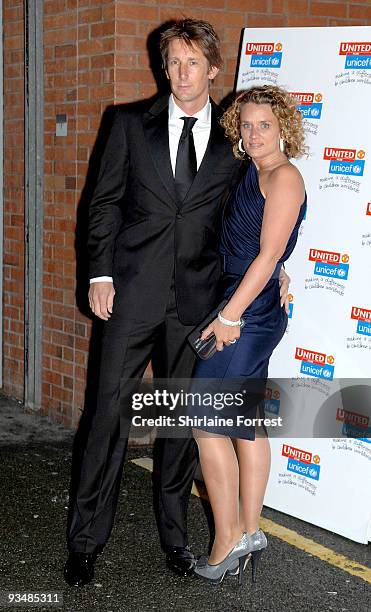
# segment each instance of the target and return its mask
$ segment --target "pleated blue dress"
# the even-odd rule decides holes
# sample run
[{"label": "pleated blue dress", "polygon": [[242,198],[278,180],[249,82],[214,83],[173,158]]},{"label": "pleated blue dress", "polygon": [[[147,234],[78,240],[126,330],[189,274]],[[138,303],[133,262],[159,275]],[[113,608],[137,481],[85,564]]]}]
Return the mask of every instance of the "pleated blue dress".
[{"label": "pleated blue dress", "polygon": [[[193,419],[197,416],[197,428],[207,431],[236,438],[255,439],[255,426],[246,424],[251,419],[264,416],[264,396],[270,356],[284,335],[287,325],[287,315],[284,307],[280,307],[279,274],[283,262],[287,260],[293,251],[297,240],[299,228],[306,211],[306,196],[284,253],[265,287],[244,312],[242,316],[244,323],[239,340],[234,344],[229,345],[206,361],[197,360],[190,391],[198,398],[188,405],[187,412]],[[265,199],[259,188],[258,173],[255,164],[251,162],[245,175],[225,206],[221,229],[220,250],[223,262],[222,292],[223,298],[230,298],[241,281],[246,271],[260,251],[260,237],[264,211]]]}]

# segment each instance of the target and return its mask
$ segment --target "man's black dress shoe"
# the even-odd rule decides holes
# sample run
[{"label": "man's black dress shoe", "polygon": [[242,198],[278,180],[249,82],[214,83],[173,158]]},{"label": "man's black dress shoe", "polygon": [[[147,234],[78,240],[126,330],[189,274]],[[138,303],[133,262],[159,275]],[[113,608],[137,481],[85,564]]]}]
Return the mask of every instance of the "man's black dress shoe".
[{"label": "man's black dress shoe", "polygon": [[66,582],[71,586],[76,587],[80,587],[92,581],[94,577],[94,565],[96,558],[96,554],[75,552],[70,552],[64,570],[64,577]]},{"label": "man's black dress shoe", "polygon": [[166,547],[166,561],[167,567],[175,573],[180,576],[188,576],[192,575],[197,561],[191,550],[187,547]]}]

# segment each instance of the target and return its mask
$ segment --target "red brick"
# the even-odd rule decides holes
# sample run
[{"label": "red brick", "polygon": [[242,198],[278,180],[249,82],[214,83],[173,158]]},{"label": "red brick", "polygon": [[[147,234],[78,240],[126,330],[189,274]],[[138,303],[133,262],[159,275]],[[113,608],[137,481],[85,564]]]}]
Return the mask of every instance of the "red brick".
[{"label": "red brick", "polygon": [[69,362],[65,363],[62,359],[51,358],[51,369],[54,371],[62,373],[61,374],[73,376],[73,364]]},{"label": "red brick", "polygon": [[116,45],[117,52],[122,51],[140,51],[145,52],[145,40],[142,38],[126,36],[127,37],[123,37],[117,38]]},{"label": "red brick", "polygon": [[362,19],[366,20],[365,25],[371,25],[371,7],[368,0],[366,0],[366,5],[355,4],[352,2],[349,3],[349,17],[351,18]]},{"label": "red brick", "polygon": [[226,9],[233,10],[251,12],[261,12],[268,13],[269,11],[268,4],[268,0],[250,0],[246,3],[242,0],[226,0]]},{"label": "red brick", "polygon": [[153,78],[152,73],[148,70],[136,70],[116,69],[116,82],[132,82],[136,83],[147,82],[153,82]]},{"label": "red brick", "polygon": [[355,20],[336,18],[327,18],[327,22],[326,25],[329,26],[341,27],[346,26],[354,25],[356,26],[363,25],[363,21],[361,20],[353,19]]},{"label": "red brick", "polygon": [[102,9],[100,8],[89,8],[91,9],[83,10],[79,10],[78,13],[78,18],[79,24],[84,23],[96,23],[101,21],[102,19]]},{"label": "red brick", "polygon": [[221,28],[228,26],[233,26],[243,28],[245,24],[246,17],[245,13],[230,12],[222,11],[217,11],[210,13],[210,15],[205,14],[205,18],[209,20],[213,24],[217,31]]},{"label": "red brick", "polygon": [[4,7],[3,12],[3,16],[4,24],[5,28],[7,28],[11,21],[23,20],[23,6],[20,4],[21,5],[17,6]]},{"label": "red brick", "polygon": [[[132,22],[136,24],[136,33],[137,37],[141,38],[145,41],[146,41],[148,36],[156,27],[158,25],[157,22],[147,22],[143,21],[145,22]],[[162,19],[162,17],[161,16],[160,21],[166,21],[166,19]]]},{"label": "red brick", "polygon": [[92,24],[90,27],[90,37],[94,39],[96,38],[100,38],[104,37],[111,36],[115,33],[115,22],[104,22],[102,23]]},{"label": "red brick", "polygon": [[[186,0],[187,8],[200,7],[201,4],[204,9],[214,9],[216,10],[225,8],[225,0],[202,0],[202,4],[199,0]],[[241,10],[241,4],[239,8],[239,10]],[[250,4],[250,0],[249,1],[249,6]]]},{"label": "red brick", "polygon": [[133,21],[129,21],[118,19],[116,22],[116,31],[117,35],[135,35],[137,32],[137,22]]},{"label": "red brick", "polygon": [[97,6],[101,6],[107,4],[111,4],[112,2],[112,0],[89,0],[89,5],[92,7]]},{"label": "red brick", "polygon": [[256,14],[248,16],[248,27],[282,27],[286,25],[286,16],[282,15],[283,16],[273,15],[259,15]]},{"label": "red brick", "polygon": [[23,36],[19,35],[20,36],[5,37],[4,40],[4,49],[7,50],[14,50],[21,49],[23,46]]},{"label": "red brick", "polygon": [[85,41],[89,39],[89,35],[90,31],[89,28],[89,24],[87,24],[83,25],[79,24],[78,29],[78,39],[80,42],[85,40]]},{"label": "red brick", "polygon": [[72,400],[72,392],[69,390],[65,389],[62,387],[54,387],[53,392],[53,397],[64,401],[68,403]]},{"label": "red brick", "polygon": [[347,13],[347,5],[339,2],[311,2],[311,12],[313,15],[335,17],[346,17]]},{"label": "red brick", "polygon": [[288,0],[287,7],[287,13],[288,15],[297,14],[309,14],[309,0]]},{"label": "red brick", "polygon": [[76,14],[71,12],[65,12],[58,15],[55,14],[50,16],[44,16],[43,25],[45,33],[52,30],[56,30],[61,27],[65,31],[66,28],[70,26],[76,26]]},{"label": "red brick", "polygon": [[135,101],[138,97],[138,89],[137,85],[131,84],[122,84],[124,85],[117,84],[115,90],[115,100],[118,102],[124,102]]},{"label": "red brick", "polygon": [[75,56],[76,54],[76,49],[77,49],[76,45],[68,44],[66,45],[56,46],[55,49],[55,56],[58,57],[62,57]]},{"label": "red brick", "polygon": [[105,85],[90,87],[89,90],[89,94],[90,100],[100,99],[111,100],[112,98],[112,86],[108,84],[103,84]]},{"label": "red brick", "polygon": [[74,43],[77,39],[77,29],[71,27],[68,29],[63,29],[47,31],[44,34],[44,44],[46,47],[50,45],[54,47],[59,45],[60,46],[67,45],[67,43]]},{"label": "red brick", "polygon": [[102,82],[102,78],[103,76],[102,71],[98,70],[92,70],[85,73],[80,73],[79,78],[79,83],[85,85],[97,85],[101,83]]},{"label": "red brick", "polygon": [[115,19],[116,12],[116,8],[115,4],[111,1],[107,6],[102,6],[101,11],[102,9],[102,20],[105,21],[110,21]]},{"label": "red brick", "polygon": [[66,0],[66,7],[68,10],[72,10],[81,9],[81,7],[89,6],[89,0]]},{"label": "red brick", "polygon": [[113,36],[101,39],[96,38],[96,39],[85,41],[79,42],[79,52],[82,56],[86,55],[90,56],[108,52],[113,52],[115,45],[115,40]]},{"label": "red brick", "polygon": [[327,26],[327,19],[324,17],[302,16],[298,16],[288,16],[287,25],[290,27],[314,27],[318,26],[323,27]]},{"label": "red brick", "polygon": [[131,54],[129,55],[121,52],[116,54],[115,62],[116,68],[122,68],[131,67],[132,69],[139,65],[140,66],[144,66],[149,68],[149,59],[147,55],[143,54]]},{"label": "red brick", "polygon": [[107,54],[101,55],[97,55],[90,58],[90,68],[94,70],[94,69],[109,68],[113,66],[114,66],[114,60],[115,56],[112,52]]},{"label": "red brick", "polygon": [[55,14],[62,13],[64,12],[66,8],[66,4],[65,0],[47,0],[44,4],[44,13],[47,14]]},{"label": "red brick", "polygon": [[156,21],[159,16],[157,7],[145,6],[140,6],[137,4],[124,4],[120,2],[116,6],[116,13],[117,19],[133,19],[139,21]]},{"label": "red brick", "polygon": [[227,42],[232,42],[236,43],[237,46],[239,42],[243,31],[242,28],[230,27],[232,28],[225,28],[225,32],[224,39]]},{"label": "red brick", "polygon": [[8,38],[8,36],[23,35],[24,29],[22,20],[17,20],[19,21],[13,21],[12,25],[11,23],[11,28],[5,28],[5,38]]},{"label": "red brick", "polygon": [[271,11],[273,14],[276,13],[283,13],[287,12],[287,0],[271,0]]}]

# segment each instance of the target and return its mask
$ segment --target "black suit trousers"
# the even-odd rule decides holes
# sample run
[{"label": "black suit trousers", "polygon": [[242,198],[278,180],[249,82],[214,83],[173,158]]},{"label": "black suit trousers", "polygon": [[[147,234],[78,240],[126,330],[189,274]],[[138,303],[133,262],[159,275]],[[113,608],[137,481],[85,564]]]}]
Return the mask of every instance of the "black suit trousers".
[{"label": "black suit trousers", "polygon": [[[166,311],[160,321],[152,322],[124,319],[120,315],[120,296],[116,294],[111,319],[105,324],[97,406],[97,410],[93,418],[81,464],[77,486],[71,503],[68,533],[68,546],[71,551],[90,553],[99,552],[108,540],[114,521],[129,433],[122,430],[122,403],[131,379],[141,378],[151,358],[155,378],[190,378],[193,370],[195,359],[186,339],[193,327],[181,324],[177,313],[174,286],[170,290]],[[187,527],[186,516],[193,478],[197,463],[197,448],[193,438],[160,439],[161,452],[157,453],[159,472],[154,500],[161,543],[164,546],[187,546]]]}]

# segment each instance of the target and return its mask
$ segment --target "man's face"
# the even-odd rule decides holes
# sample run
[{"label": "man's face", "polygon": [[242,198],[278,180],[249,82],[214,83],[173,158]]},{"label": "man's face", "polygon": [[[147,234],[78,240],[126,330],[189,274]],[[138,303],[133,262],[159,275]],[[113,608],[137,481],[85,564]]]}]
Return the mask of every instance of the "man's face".
[{"label": "man's face", "polygon": [[189,46],[180,39],[175,39],[170,42],[168,52],[167,68],[166,72],[170,82],[171,90],[180,108],[190,114],[197,112],[206,104],[208,96],[209,83],[218,73],[219,69],[214,67],[210,67],[208,61],[198,46]]}]

